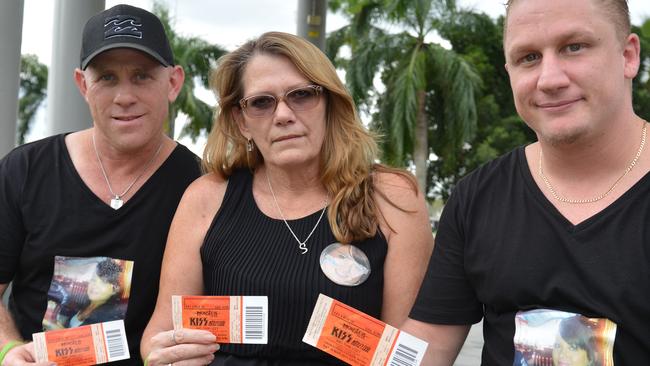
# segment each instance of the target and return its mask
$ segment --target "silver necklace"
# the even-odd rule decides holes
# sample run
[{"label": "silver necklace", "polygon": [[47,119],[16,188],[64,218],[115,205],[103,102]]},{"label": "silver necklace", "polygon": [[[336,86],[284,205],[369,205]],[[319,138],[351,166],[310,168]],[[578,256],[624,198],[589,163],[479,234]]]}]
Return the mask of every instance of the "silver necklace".
[{"label": "silver necklace", "polygon": [[112,197],[110,203],[110,207],[116,210],[120,209],[123,206],[124,202],[122,198],[144,174],[155,159],[159,153],[163,144],[162,140],[156,151],[149,161],[145,165],[140,173],[127,187],[120,195],[116,194],[113,190],[106,172],[102,162],[96,145],[94,131],[92,137],[93,148],[101,170],[104,178]]},{"label": "silver necklace", "polygon": [[304,241],[300,241],[300,240],[291,228],[284,216],[282,211],[278,203],[271,184],[269,176],[265,173],[268,185],[273,198],[274,203],[284,223],[292,235],[299,245],[299,249],[302,251],[301,254],[305,254],[308,252],[308,248],[306,247],[306,243],[315,231],[319,224],[322,218],[327,207],[327,201],[321,212],[321,213],[317,222],[307,237]]},{"label": "silver necklace", "polygon": [[618,184],[632,169],[636,164],[643,151],[646,140],[646,129],[647,123],[644,122],[642,132],[642,139],[638,151],[633,159],[619,178],[615,180],[608,190],[598,196],[587,199],[570,199],[559,195],[549,181],[543,172],[542,165],[542,154],[541,145],[540,148],[538,162],[538,172],[542,179],[554,198],[558,201],[571,204],[583,204],[592,203],[601,200],[614,190],[614,189]]}]

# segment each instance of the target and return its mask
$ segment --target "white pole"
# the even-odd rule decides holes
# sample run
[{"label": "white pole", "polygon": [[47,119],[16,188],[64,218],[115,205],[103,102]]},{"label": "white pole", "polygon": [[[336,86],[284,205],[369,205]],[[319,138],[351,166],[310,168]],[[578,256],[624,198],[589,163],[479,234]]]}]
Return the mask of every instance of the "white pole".
[{"label": "white pole", "polygon": [[24,4],[24,0],[5,0],[0,2],[0,159],[15,147],[16,139],[16,127],[18,107],[19,79],[22,33],[23,10]]},{"label": "white pole", "polygon": [[90,17],[105,9],[105,0],[55,0],[54,29],[52,37],[52,58],[48,76],[47,103],[48,107],[47,116],[47,127],[48,135],[66,132],[72,132],[87,128],[93,124],[87,105],[79,93],[74,83],[73,74],[75,68],[79,67],[81,42],[83,26]]}]

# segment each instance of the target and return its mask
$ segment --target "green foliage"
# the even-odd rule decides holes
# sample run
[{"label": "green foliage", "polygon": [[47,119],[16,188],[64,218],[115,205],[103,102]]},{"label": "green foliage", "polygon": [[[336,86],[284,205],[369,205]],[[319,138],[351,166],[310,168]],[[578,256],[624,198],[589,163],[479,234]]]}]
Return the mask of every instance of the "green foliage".
[{"label": "green foliage", "polygon": [[173,136],[174,122],[180,111],[188,116],[188,123],[182,131],[181,136],[188,135],[194,140],[204,131],[210,131],[212,125],[214,108],[196,97],[194,93],[197,84],[209,89],[209,76],[211,68],[215,65],[217,59],[227,52],[224,49],[216,45],[211,44],[204,40],[196,37],[188,37],[180,35],[173,30],[168,10],[162,4],[154,3],[153,12],[159,17],[166,31],[175,59],[176,64],[182,66],[185,72],[185,80],[179,95],[176,100],[170,107],[168,117],[168,133]]},{"label": "green foliage", "polygon": [[535,141],[535,135],[518,116],[514,104],[508,76],[504,66],[505,62],[502,47],[503,17],[495,20],[483,13],[476,13],[462,10],[441,24],[440,34],[452,44],[452,49],[476,69],[484,84],[477,96],[477,131],[463,148],[461,153],[450,159],[445,151],[435,151],[440,158],[430,166],[428,177],[432,180],[440,182],[435,187],[436,196],[446,199],[458,179],[479,166],[519,146]]},{"label": "green foliage", "polygon": [[46,97],[47,88],[48,70],[47,66],[39,62],[37,56],[28,54],[21,56],[20,74],[18,118],[17,131],[17,141],[19,145],[24,143],[26,134],[29,132],[30,126],[38,109]]},{"label": "green foliage", "polygon": [[[342,12],[350,21],[349,25],[332,33],[328,39],[327,52],[337,66],[346,70],[346,83],[360,110],[371,116],[370,126],[384,136],[382,143],[383,161],[393,165],[404,166],[415,165],[418,181],[424,191],[429,191],[431,180],[426,178],[428,156],[433,152],[442,152],[445,160],[454,158],[475,132],[477,118],[475,96],[481,86],[481,81],[474,67],[456,53],[428,40],[442,24],[453,18],[456,11],[455,0],[330,0],[330,9]],[[338,56],[339,50],[343,45],[348,46],[352,56],[345,60]],[[385,88],[374,86],[378,78]]]},{"label": "green foliage", "polygon": [[634,26],[632,27],[632,31],[639,35],[641,43],[641,62],[639,72],[633,83],[633,106],[635,111],[638,115],[646,120],[650,120],[650,19],[646,19],[640,27]]}]

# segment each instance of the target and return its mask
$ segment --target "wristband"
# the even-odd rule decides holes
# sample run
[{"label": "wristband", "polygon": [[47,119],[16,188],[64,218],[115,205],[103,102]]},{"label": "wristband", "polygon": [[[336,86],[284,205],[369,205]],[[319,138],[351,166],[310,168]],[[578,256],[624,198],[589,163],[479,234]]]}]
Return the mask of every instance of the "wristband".
[{"label": "wristband", "polygon": [[25,344],[24,343],[20,341],[13,340],[6,343],[5,344],[0,351],[0,365],[3,363],[4,359],[11,349],[12,349],[23,344]]}]

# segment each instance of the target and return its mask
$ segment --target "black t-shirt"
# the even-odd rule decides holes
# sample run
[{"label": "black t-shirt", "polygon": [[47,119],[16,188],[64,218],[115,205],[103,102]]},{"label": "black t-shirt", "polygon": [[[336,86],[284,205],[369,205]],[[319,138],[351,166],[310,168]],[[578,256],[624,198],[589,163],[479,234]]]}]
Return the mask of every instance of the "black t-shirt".
[{"label": "black t-shirt", "polygon": [[158,289],[161,262],[169,227],[179,201],[186,187],[200,175],[199,159],[185,147],[180,144],[159,168],[122,208],[115,210],[108,206],[87,187],[75,169],[65,145],[65,135],[58,135],[16,148],[0,161],[0,283],[14,282],[8,306],[23,338],[31,340],[32,333],[44,330],[42,323],[47,305],[47,293],[53,278],[54,256],[79,257],[110,257],[134,262],[125,324],[131,356],[127,364],[140,364],[139,345],[142,333],[155,306]]},{"label": "black t-shirt", "polygon": [[435,247],[426,276],[410,317],[417,320],[438,324],[472,324],[484,317],[484,343],[482,365],[512,365],[514,357],[515,314],[519,311],[538,309],[551,309],[580,314],[590,318],[606,318],[617,324],[613,354],[614,365],[646,364],[650,358],[650,174],[645,176],[610,206],[577,225],[571,224],[545,197],[532,178],[522,147],[480,168],[459,182],[442,214]]}]

